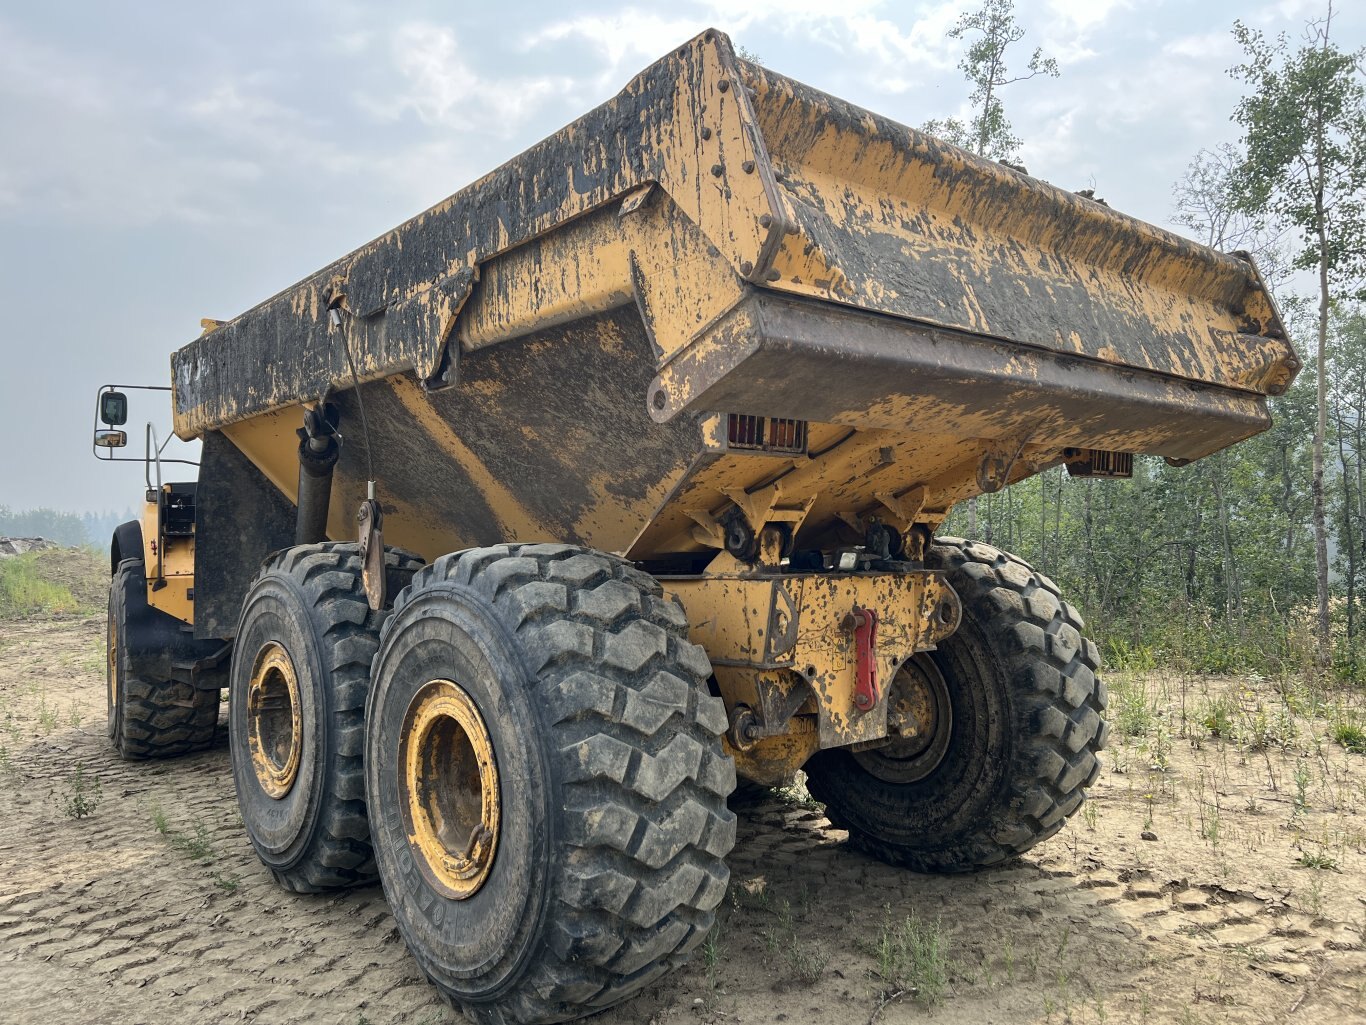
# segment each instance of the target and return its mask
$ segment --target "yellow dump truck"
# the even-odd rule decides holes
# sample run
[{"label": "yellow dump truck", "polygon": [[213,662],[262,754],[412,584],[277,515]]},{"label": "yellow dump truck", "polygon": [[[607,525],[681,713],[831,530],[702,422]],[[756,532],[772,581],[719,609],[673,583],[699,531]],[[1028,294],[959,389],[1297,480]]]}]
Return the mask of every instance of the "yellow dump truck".
[{"label": "yellow dump truck", "polygon": [[[565,1021],[617,1003],[678,965],[704,938],[727,888],[736,776],[771,786],[799,771],[853,845],[915,871],[960,872],[1001,863],[1056,833],[1096,778],[1107,733],[1096,646],[1053,583],[1009,552],[938,533],[953,505],[1063,463],[1077,476],[1125,477],[1136,453],[1194,461],[1268,428],[1267,398],[1284,392],[1300,366],[1252,260],[1215,252],[737,58],[724,34],[709,30],[648,67],[614,98],[436,206],[228,322],[212,321],[170,361],[175,435],[203,441],[197,482],[165,484],[152,442],[144,516],[112,539],[108,669],[110,738],[126,758],[179,754],[213,742],[226,687],[228,743],[243,821],[260,859],[284,887],[306,892],[381,880],[403,938],[429,980],[476,1021]],[[111,386],[101,392],[95,444],[110,455],[126,441],[127,393]]]}]

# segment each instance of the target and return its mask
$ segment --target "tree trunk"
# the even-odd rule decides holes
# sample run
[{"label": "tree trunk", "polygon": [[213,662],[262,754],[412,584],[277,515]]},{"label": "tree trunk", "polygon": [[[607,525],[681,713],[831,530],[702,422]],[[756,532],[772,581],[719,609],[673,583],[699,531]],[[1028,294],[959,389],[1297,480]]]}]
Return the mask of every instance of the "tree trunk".
[{"label": "tree trunk", "polygon": [[1223,481],[1223,473],[1226,461],[1226,453],[1220,453],[1215,464],[1214,475],[1214,489],[1222,555],[1222,564],[1225,588],[1225,601],[1226,615],[1235,616],[1241,628],[1244,618],[1242,595],[1232,544],[1228,511],[1228,504]]},{"label": "tree trunk", "polygon": [[1318,198],[1319,222],[1319,277],[1320,293],[1317,347],[1317,417],[1314,437],[1311,490],[1313,505],[1312,515],[1315,545],[1317,605],[1318,663],[1323,668],[1331,664],[1331,649],[1329,603],[1329,577],[1324,482],[1324,444],[1326,432],[1326,403],[1328,371],[1326,355],[1329,307],[1328,256],[1320,191]]},{"label": "tree trunk", "polygon": [[1346,633],[1349,651],[1353,649],[1355,632],[1355,602],[1356,556],[1352,518],[1351,474],[1347,459],[1344,437],[1345,432],[1340,408],[1335,401],[1335,421],[1343,494],[1343,514],[1342,523],[1343,549],[1348,561],[1346,577]]}]

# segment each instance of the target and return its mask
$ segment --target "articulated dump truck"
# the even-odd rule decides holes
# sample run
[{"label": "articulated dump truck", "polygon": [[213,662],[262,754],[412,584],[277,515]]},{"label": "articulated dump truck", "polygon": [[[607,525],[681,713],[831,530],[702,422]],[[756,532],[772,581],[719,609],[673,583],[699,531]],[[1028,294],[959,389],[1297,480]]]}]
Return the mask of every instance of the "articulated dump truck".
[{"label": "articulated dump truck", "polygon": [[[1283,393],[1300,367],[1269,293],[1248,256],[1215,252],[737,58],[723,33],[707,31],[646,69],[617,96],[465,189],[231,321],[215,321],[171,358],[174,434],[203,441],[196,483],[163,483],[154,443],[144,516],[113,537],[108,666],[110,739],[129,759],[178,754],[211,745],[227,688],[227,738],[243,824],[265,868],[293,892],[381,882],[400,931],[426,978],[475,1021],[558,1023],[619,1003],[681,963],[703,939],[726,892],[736,819],[726,803],[738,779],[777,786],[799,771],[853,847],[916,872],[963,872],[1003,863],[1056,833],[1096,779],[1107,731],[1096,646],[1053,582],[1007,551],[939,533],[953,506],[1064,463],[1075,476],[1126,477],[1136,453],[1194,461],[1268,428],[1267,397]],[[127,396],[111,386],[99,398],[109,428],[126,419]],[[100,429],[96,444],[124,444],[122,431]]]}]

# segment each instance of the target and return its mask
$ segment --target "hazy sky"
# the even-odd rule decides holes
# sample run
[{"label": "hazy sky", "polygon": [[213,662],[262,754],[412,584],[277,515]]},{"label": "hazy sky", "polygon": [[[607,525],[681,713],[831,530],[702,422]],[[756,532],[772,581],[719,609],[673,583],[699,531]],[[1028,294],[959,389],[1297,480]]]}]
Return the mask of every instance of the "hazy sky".
[{"label": "hazy sky", "polygon": [[[201,317],[229,318],[442,198],[618,91],[633,74],[706,27],[719,27],[774,69],[908,124],[962,111],[968,91],[956,67],[960,45],[944,36],[968,2],[749,0],[743,4],[680,0],[667,4],[504,2],[363,4],[350,2],[124,3],[0,2],[0,505],[123,510],[138,500],[142,470],[96,465],[88,448],[95,390],[106,381],[167,384],[169,352],[197,336]],[[1059,60],[1062,76],[1012,85],[1003,96],[1030,171],[1068,189],[1095,187],[1116,209],[1168,225],[1171,187],[1198,149],[1238,138],[1229,118],[1240,92],[1225,70],[1240,59],[1229,30],[1236,17],[1267,31],[1298,33],[1324,3],[1116,0],[1018,0],[1016,16],[1029,33],[1012,56],[1021,68],[1035,45]],[[1346,49],[1366,40],[1366,4],[1341,4],[1334,33]],[[169,402],[135,398],[130,450],[140,453],[143,420],[169,426]]]}]

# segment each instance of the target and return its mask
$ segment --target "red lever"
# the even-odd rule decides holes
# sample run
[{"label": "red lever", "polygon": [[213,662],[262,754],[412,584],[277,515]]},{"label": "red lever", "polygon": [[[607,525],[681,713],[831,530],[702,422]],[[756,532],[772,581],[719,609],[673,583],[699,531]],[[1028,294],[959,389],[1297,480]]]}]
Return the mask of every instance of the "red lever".
[{"label": "red lever", "polygon": [[846,622],[853,627],[856,652],[856,685],[854,703],[860,711],[867,712],[876,705],[880,697],[878,685],[876,657],[876,641],[878,617],[874,610],[855,607],[852,614]]}]

